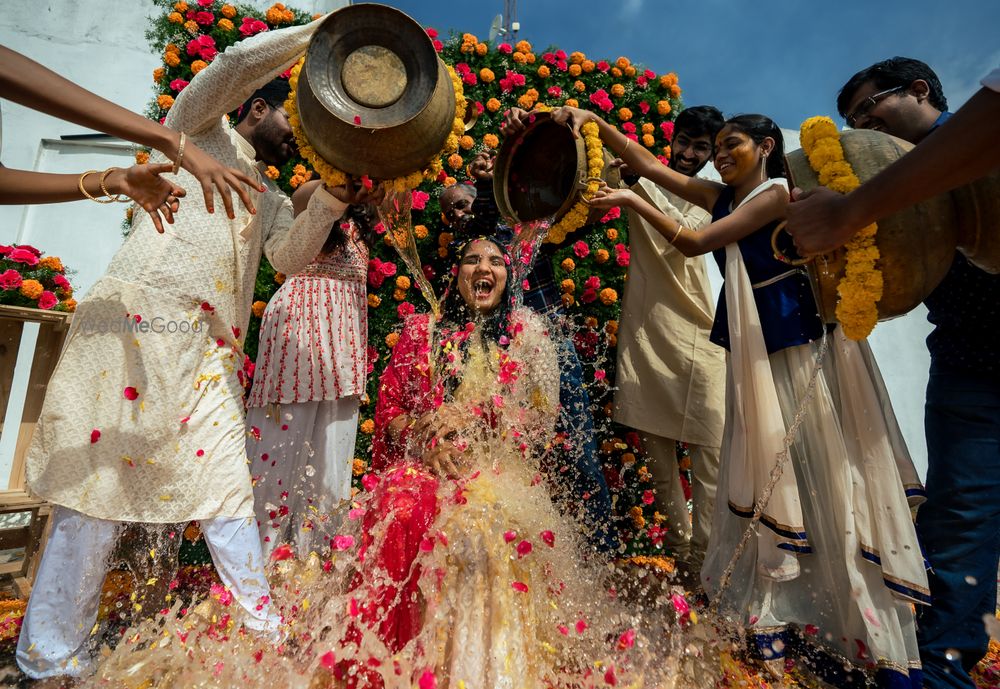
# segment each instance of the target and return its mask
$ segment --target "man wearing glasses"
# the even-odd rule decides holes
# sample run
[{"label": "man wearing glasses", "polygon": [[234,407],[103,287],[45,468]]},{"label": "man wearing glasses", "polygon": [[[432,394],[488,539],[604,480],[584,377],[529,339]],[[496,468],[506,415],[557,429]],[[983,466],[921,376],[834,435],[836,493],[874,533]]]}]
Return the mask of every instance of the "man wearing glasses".
[{"label": "man wearing glasses", "polygon": [[[936,327],[927,340],[931,363],[925,410],[925,429],[928,449],[927,500],[917,515],[917,532],[932,569],[929,578],[933,606],[922,608],[918,616],[918,635],[926,688],[975,688],[968,673],[987,652],[989,639],[982,620],[996,611],[996,579],[1000,549],[1000,275],[992,275],[971,265],[958,251],[947,276],[925,301],[929,321]],[[851,127],[880,130],[918,145],[950,116],[939,79],[925,63],[913,59],[897,57],[876,64],[851,77],[838,96],[836,106]]]}]

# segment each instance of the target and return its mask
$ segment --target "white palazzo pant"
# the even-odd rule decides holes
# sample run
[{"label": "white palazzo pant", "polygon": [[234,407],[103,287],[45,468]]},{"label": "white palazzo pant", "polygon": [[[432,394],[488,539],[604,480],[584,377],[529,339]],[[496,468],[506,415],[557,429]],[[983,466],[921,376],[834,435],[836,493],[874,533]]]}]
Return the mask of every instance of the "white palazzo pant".
[{"label": "white palazzo pant", "polygon": [[299,557],[306,557],[310,551],[322,549],[339,527],[342,516],[337,509],[350,498],[352,470],[359,412],[359,396],[338,399],[287,404],[247,409],[248,442],[247,449],[254,486],[254,499],[264,556],[269,559],[275,547],[281,543],[293,542]]},{"label": "white palazzo pant", "polygon": [[[51,531],[24,617],[16,652],[18,665],[30,677],[36,679],[64,675],[80,677],[90,674],[92,661],[88,651],[88,640],[97,617],[103,581],[107,571],[107,560],[113,549],[123,522],[98,519],[61,506],[55,506],[51,519]],[[280,619],[269,614],[269,586],[264,576],[257,528],[249,518],[219,517],[199,522],[219,576],[245,614],[244,626],[258,631],[276,632]]]}]

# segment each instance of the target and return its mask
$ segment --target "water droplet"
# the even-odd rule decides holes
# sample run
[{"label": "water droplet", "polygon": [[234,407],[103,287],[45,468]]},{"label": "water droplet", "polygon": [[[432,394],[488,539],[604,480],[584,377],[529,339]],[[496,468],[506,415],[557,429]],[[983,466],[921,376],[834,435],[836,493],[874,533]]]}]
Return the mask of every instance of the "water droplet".
[{"label": "water droplet", "polygon": [[947,660],[952,661],[959,661],[961,658],[961,652],[956,649],[950,648],[945,651],[945,656]]},{"label": "water droplet", "polygon": [[311,477],[315,475],[316,471],[314,466],[310,465],[305,465],[304,472],[307,477]]},{"label": "water droplet", "polygon": [[978,580],[974,577],[970,575],[965,576],[965,581],[968,585],[972,586],[976,586],[978,584]]},{"label": "water droplet", "polygon": [[780,639],[776,639],[772,642],[771,647],[776,653],[780,653],[784,651],[785,646],[784,642]]}]

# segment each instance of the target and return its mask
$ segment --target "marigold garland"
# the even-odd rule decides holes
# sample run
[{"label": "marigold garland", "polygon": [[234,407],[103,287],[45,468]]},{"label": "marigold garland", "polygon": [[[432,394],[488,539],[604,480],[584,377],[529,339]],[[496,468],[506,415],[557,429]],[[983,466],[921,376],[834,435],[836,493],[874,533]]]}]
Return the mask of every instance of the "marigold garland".
[{"label": "marigold garland", "polygon": [[590,211],[588,202],[599,188],[599,182],[604,166],[604,159],[603,148],[597,124],[589,121],[582,125],[581,132],[584,137],[587,160],[587,186],[581,195],[581,199],[565,214],[561,220],[550,228],[545,241],[550,243],[559,244],[563,242],[568,234],[580,228],[586,221]]},{"label": "marigold garland", "polygon": [[[846,256],[845,273],[837,287],[839,298],[835,313],[846,336],[853,340],[862,340],[870,334],[878,320],[877,305],[883,295],[883,281],[881,271],[875,267],[880,255],[876,242],[877,224],[873,223],[859,231],[845,244]],[[812,117],[801,125],[801,143],[811,166],[818,174],[820,184],[844,195],[861,185],[849,162],[845,159],[838,129],[829,117]]]},{"label": "marigold garland", "polygon": [[[441,151],[434,155],[424,168],[403,176],[381,181],[387,190],[401,192],[410,191],[418,186],[425,180],[435,179],[442,170],[442,157],[446,158],[456,152],[465,127],[464,118],[467,106],[461,80],[450,65],[446,65],[455,92],[455,114],[452,128]],[[296,98],[298,79],[305,62],[304,56],[291,70],[289,79],[290,91],[285,107],[301,156],[308,162],[327,186],[332,187],[340,186],[346,183],[347,174],[333,166],[319,155],[311,145],[301,123],[297,107]]]}]

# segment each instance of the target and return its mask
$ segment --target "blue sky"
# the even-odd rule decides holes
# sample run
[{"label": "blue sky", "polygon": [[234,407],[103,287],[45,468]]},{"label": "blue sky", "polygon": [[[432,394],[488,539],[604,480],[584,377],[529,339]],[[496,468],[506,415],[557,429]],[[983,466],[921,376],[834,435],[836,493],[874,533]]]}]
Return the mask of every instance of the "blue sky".
[{"label": "blue sky", "polygon": [[[815,0],[518,0],[519,38],[529,39],[537,50],[553,44],[568,51],[581,50],[596,59],[626,56],[658,72],[677,71],[687,105],[714,104],[726,113],[757,112],[771,116],[781,126],[794,129],[808,116],[826,114],[840,122],[834,105],[836,92],[853,73],[883,58],[899,55],[923,59],[938,73],[953,111],[978,88],[978,80],[1000,64],[1000,0],[903,0],[819,2]],[[464,2],[433,0],[384,0],[425,24],[443,30],[470,31],[485,40],[492,18],[503,10],[503,0],[468,0]]]}]

